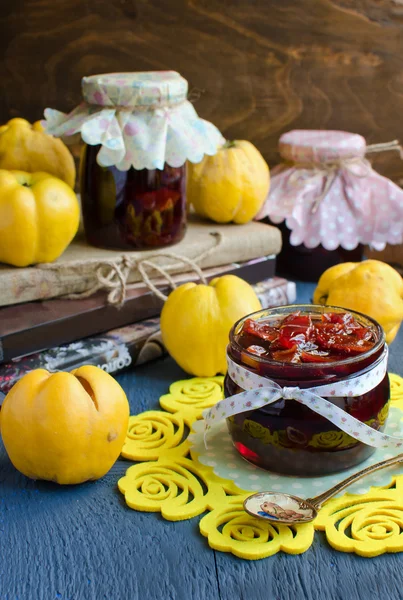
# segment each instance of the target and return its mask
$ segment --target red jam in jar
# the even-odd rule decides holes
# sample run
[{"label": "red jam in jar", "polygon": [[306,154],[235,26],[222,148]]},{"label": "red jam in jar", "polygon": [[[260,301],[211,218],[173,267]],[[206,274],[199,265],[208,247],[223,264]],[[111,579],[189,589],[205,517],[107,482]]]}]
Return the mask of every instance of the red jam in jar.
[{"label": "red jam in jar", "polygon": [[180,241],[185,236],[187,215],[186,204],[186,165],[175,168],[165,164],[164,169],[149,169],[121,171],[114,166],[102,168],[95,159],[101,147],[97,146],[84,146],[80,169],[80,185],[84,225],[87,241],[94,246],[116,249],[152,249],[171,245]]},{"label": "red jam in jar", "polygon": [[211,123],[199,117],[188,97],[188,82],[176,71],[150,71],[146,72],[103,73],[81,78],[83,102],[67,115],[51,109],[45,110],[47,134],[65,138],[81,134],[84,145],[80,168],[80,182],[83,218],[87,240],[91,245],[119,250],[157,249],[177,243],[184,237],[187,217],[186,196],[186,163],[200,163],[204,155],[213,156],[225,141],[219,130]]},{"label": "red jam in jar", "polygon": [[[297,386],[303,389],[337,382],[370,370],[383,359],[385,343],[383,330],[375,321],[359,313],[334,307],[302,305],[265,310],[246,317],[236,324],[230,334],[229,355],[232,360],[251,371],[276,382],[283,387]],[[376,450],[356,440],[323,417],[296,401],[283,399],[264,407],[227,418],[228,428],[236,448],[244,458],[263,468],[285,474],[308,476],[324,475],[349,468],[363,461]],[[383,431],[389,408],[389,380],[387,375],[373,390],[357,397],[332,397],[327,399],[359,420],[378,430]],[[225,381],[225,397],[245,391],[227,375]]]}]

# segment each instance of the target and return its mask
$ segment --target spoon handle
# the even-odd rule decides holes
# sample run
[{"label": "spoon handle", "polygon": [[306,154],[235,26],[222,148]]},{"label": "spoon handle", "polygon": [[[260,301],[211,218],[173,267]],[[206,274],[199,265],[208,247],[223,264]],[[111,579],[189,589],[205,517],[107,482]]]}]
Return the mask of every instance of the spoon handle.
[{"label": "spoon handle", "polygon": [[353,483],[362,478],[376,471],[390,466],[403,461],[403,453],[394,457],[374,464],[357,472],[334,486],[328,490],[317,496],[306,500],[314,505],[317,510],[322,506],[322,504]]}]

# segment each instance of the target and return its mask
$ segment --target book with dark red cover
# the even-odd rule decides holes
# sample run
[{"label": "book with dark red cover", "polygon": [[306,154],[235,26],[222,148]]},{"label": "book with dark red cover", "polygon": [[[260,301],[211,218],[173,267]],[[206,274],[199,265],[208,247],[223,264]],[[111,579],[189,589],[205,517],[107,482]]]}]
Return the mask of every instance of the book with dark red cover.
[{"label": "book with dark red cover", "polygon": [[[119,307],[106,303],[105,295],[102,291],[84,299],[74,300],[61,298],[4,307],[0,308],[0,362],[8,361],[14,358],[62,345],[159,315],[163,302],[153,293],[143,286],[128,290],[123,306]],[[274,257],[264,257],[243,263],[238,263],[205,270],[206,279],[210,280],[224,274],[233,273],[252,284],[274,276],[275,261]],[[194,273],[180,274],[176,277],[178,284],[195,279]],[[167,295],[171,289],[164,286],[160,290]]]}]

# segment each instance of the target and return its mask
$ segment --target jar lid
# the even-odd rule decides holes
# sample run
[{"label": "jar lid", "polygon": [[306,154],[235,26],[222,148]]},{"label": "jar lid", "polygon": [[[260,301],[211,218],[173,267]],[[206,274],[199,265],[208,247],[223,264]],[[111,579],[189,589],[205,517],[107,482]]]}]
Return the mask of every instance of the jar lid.
[{"label": "jar lid", "polygon": [[89,104],[107,107],[113,106],[138,107],[147,107],[170,106],[186,100],[188,89],[188,82],[175,71],[158,71],[156,72],[116,73],[95,75],[82,78],[82,92],[84,100]]},{"label": "jar lid", "polygon": [[187,161],[198,164],[205,155],[213,156],[225,141],[218,129],[211,123],[200,118],[187,98],[188,85],[186,80],[174,71],[102,74],[82,78],[82,89],[84,101],[68,115],[52,109],[46,109],[43,125],[47,133],[56,137],[61,137],[67,142],[78,133],[87,145],[101,146],[97,156],[97,163],[103,167],[116,166],[119,170],[126,171],[130,169],[163,169],[165,164],[174,167],[182,166]]},{"label": "jar lid", "polygon": [[282,135],[279,141],[279,151],[281,155],[285,160],[297,163],[312,163],[329,162],[342,159],[361,157],[365,156],[366,146],[365,138],[360,135],[342,131],[310,130],[293,130]]}]

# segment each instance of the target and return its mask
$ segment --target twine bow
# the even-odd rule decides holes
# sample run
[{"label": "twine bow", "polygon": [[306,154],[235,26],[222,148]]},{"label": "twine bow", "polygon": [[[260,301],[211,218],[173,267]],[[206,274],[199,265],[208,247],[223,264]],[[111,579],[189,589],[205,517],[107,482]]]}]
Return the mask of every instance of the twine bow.
[{"label": "twine bow", "polygon": [[[147,270],[154,270],[167,280],[171,288],[175,289],[177,285],[169,273],[182,268],[185,263],[197,274],[202,283],[206,284],[207,282],[199,263],[216,251],[223,241],[223,235],[219,232],[210,232],[214,238],[215,244],[193,259],[170,252],[157,252],[145,258],[136,258],[124,255],[115,261],[106,261],[98,265],[95,272],[96,281],[92,287],[84,292],[69,294],[63,297],[70,299],[81,299],[89,297],[100,290],[109,291],[107,299],[108,303],[120,307],[124,302],[128,290],[138,287],[138,284],[128,284],[129,277],[133,270],[137,269],[140,275],[141,281],[159,298],[164,301],[168,298],[156,286],[149,275]],[[154,261],[161,258],[167,258],[178,262],[164,266]],[[39,265],[40,268],[55,268],[54,265]]]},{"label": "twine bow", "polygon": [[[370,162],[363,156],[354,156],[339,159],[332,161],[324,161],[301,163],[296,162],[292,165],[295,170],[289,178],[289,184],[298,186],[312,183],[325,177],[324,185],[322,190],[313,203],[311,209],[311,213],[315,214],[320,204],[329,192],[339,172],[344,170],[349,172],[358,177],[367,177],[371,172],[372,168]],[[403,149],[398,140],[394,140],[390,142],[374,144],[366,147],[365,155],[374,153],[378,153],[388,151],[398,151],[403,160]]]}]

